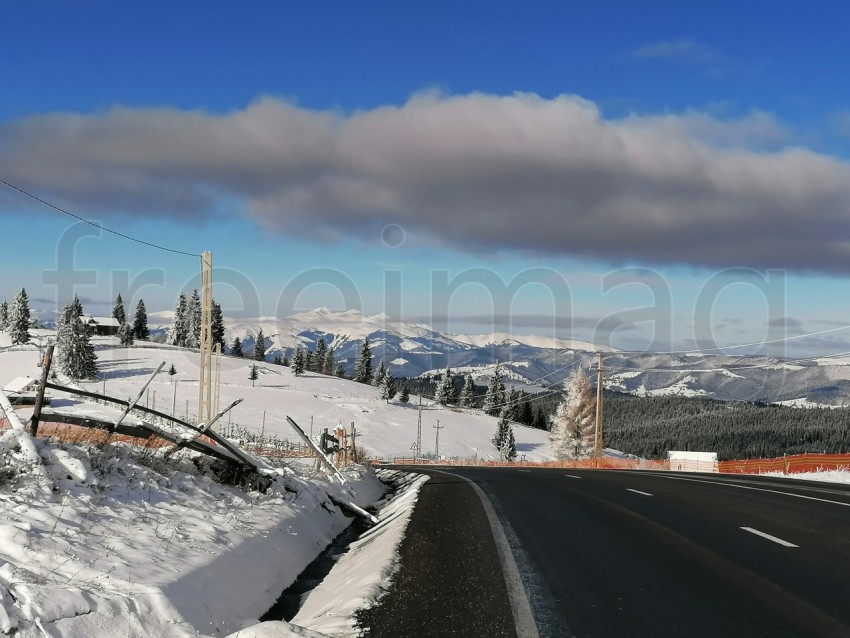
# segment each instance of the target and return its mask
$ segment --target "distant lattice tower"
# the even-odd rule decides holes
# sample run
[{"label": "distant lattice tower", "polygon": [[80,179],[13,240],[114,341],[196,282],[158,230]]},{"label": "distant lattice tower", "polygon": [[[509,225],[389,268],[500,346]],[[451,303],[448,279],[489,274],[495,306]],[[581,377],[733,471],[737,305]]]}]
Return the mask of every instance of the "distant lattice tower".
[{"label": "distant lattice tower", "polygon": [[213,410],[212,389],[213,385],[212,370],[212,254],[209,250],[202,253],[202,288],[201,311],[200,352],[199,381],[198,423],[206,423],[214,417]]}]

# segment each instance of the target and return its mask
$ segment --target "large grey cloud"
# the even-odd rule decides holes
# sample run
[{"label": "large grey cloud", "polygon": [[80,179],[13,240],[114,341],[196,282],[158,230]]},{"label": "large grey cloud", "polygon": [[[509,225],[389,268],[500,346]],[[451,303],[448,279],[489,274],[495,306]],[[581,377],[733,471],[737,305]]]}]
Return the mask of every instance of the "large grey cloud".
[{"label": "large grey cloud", "polygon": [[527,93],[509,96],[421,94],[404,104],[351,113],[317,112],[269,97],[227,114],[169,109],[113,109],[99,114],[48,114],[0,124],[0,175],[88,215],[123,211],[138,215],[199,217],[243,210],[265,226],[281,232],[340,238],[354,233],[377,238],[376,228],[389,221],[463,250],[516,250],[618,261],[721,267],[733,266],[778,267],[836,273],[850,271],[850,164],[796,146],[783,148],[786,132],[774,118],[761,112],[729,122],[704,113],[606,119],[593,103],[570,95],[547,100]]}]

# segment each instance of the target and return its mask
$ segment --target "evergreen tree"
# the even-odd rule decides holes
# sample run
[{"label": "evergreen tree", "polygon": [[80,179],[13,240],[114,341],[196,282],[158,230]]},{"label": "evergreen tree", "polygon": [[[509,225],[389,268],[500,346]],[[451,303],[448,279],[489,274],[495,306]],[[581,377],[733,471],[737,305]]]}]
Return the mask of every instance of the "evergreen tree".
[{"label": "evergreen tree", "polygon": [[285,350],[283,356],[282,361],[282,365],[286,367],[290,367],[291,362],[288,355],[288,350]]},{"label": "evergreen tree", "polygon": [[238,336],[235,336],[230,351],[230,355],[236,357],[243,358],[244,354],[242,347],[242,343]]},{"label": "evergreen tree", "polygon": [[519,416],[518,421],[523,424],[529,426],[534,426],[534,412],[529,399],[525,393],[521,391],[521,399]]},{"label": "evergreen tree", "polygon": [[168,371],[169,376],[173,378],[177,373],[176,366],[172,363]]},{"label": "evergreen tree", "polygon": [[7,301],[3,300],[2,304],[0,304],[0,331],[4,331],[8,329],[9,323],[9,307]]},{"label": "evergreen tree", "polygon": [[258,369],[256,364],[251,364],[249,371],[249,378],[252,382],[252,387],[254,387],[255,381],[259,378]]},{"label": "evergreen tree", "polygon": [[511,386],[505,396],[504,404],[508,411],[507,416],[512,421],[518,421],[519,405],[519,396],[514,386]]},{"label": "evergreen tree", "polygon": [[133,326],[133,334],[135,339],[143,340],[147,340],[149,336],[148,320],[144,302],[141,298],[137,305]]},{"label": "evergreen tree", "polygon": [[184,347],[187,345],[188,326],[187,311],[187,303],[185,295],[181,293],[178,298],[177,304],[172,321],[167,333],[166,344]]},{"label": "evergreen tree", "polygon": [[504,403],[504,399],[502,393],[504,387],[502,381],[501,372],[498,362],[488,385],[483,404],[483,409],[486,414],[493,416],[499,415]]},{"label": "evergreen tree", "polygon": [[327,347],[325,339],[321,336],[318,341],[314,357],[314,367],[313,371],[317,373],[323,373],[324,371],[325,360],[327,355]]},{"label": "evergreen tree", "polygon": [[187,301],[186,308],[187,331],[186,342],[186,347],[197,348],[200,346],[200,340],[202,317],[202,310],[200,297],[197,289],[194,289],[192,294]]},{"label": "evergreen tree", "polygon": [[293,370],[295,375],[298,376],[303,373],[305,368],[306,362],[306,358],[303,350],[300,344],[297,347],[293,356],[292,364],[291,366]]},{"label": "evergreen tree", "polygon": [[222,311],[220,305],[214,300],[212,301],[211,316],[211,333],[212,347],[214,348],[216,344],[220,344],[220,350],[223,354],[226,345],[225,340],[225,331]]},{"label": "evergreen tree", "polygon": [[272,363],[275,365],[282,365],[283,363],[280,353],[273,355],[273,358]]},{"label": "evergreen tree", "polygon": [[30,323],[30,312],[26,290],[22,288],[15,298],[12,307],[9,318],[9,332],[12,344],[15,345],[29,343],[30,339],[29,331]]},{"label": "evergreen tree", "polygon": [[517,455],[517,450],[514,432],[512,426],[508,425],[501,450],[502,456],[506,461],[513,462]]},{"label": "evergreen tree", "polygon": [[466,375],[460,398],[460,403],[461,407],[470,408],[474,408],[476,403],[476,389],[474,381],[471,375]]},{"label": "evergreen tree", "polygon": [[265,343],[265,338],[261,327],[256,335],[256,339],[254,347],[254,359],[258,361],[265,361],[265,352],[266,348]]},{"label": "evergreen tree", "polygon": [[122,346],[129,346],[133,345],[134,341],[134,336],[132,327],[126,322],[121,324],[118,331],[117,335]]},{"label": "evergreen tree", "polygon": [[124,325],[127,321],[126,314],[122,298],[120,292],[116,298],[114,304],[112,312],[112,316],[118,321],[119,325]]},{"label": "evergreen tree", "polygon": [[533,427],[543,430],[549,430],[549,422],[544,412],[540,407],[535,411],[534,418]]},{"label": "evergreen tree", "polygon": [[345,378],[346,376],[345,370],[342,364],[338,364],[335,373],[334,373],[336,377],[341,378]]},{"label": "evergreen tree", "polygon": [[328,375],[332,374],[334,370],[335,360],[335,350],[332,345],[327,351],[324,359],[324,363],[322,369],[322,373]]},{"label": "evergreen tree", "polygon": [[562,400],[551,419],[550,435],[556,455],[561,459],[576,459],[587,458],[594,452],[595,420],[595,412],[596,402],[589,378],[583,369],[578,368],[564,382]]},{"label": "evergreen tree", "polygon": [[311,372],[315,371],[315,359],[313,351],[308,348],[306,348],[304,352],[304,370]]},{"label": "evergreen tree", "polygon": [[386,368],[379,387],[380,391],[380,397],[389,403],[397,395],[397,386],[396,381],[392,374]]},{"label": "evergreen tree", "polygon": [[372,355],[367,336],[365,339],[360,351],[359,357],[356,363],[353,380],[362,383],[370,384],[372,377]]},{"label": "evergreen tree", "polygon": [[438,382],[436,393],[435,391],[435,402],[441,405],[446,405],[454,401],[454,389],[452,379],[452,374],[448,365],[439,384]]},{"label": "evergreen tree", "polygon": [[376,387],[380,387],[387,373],[388,372],[383,360],[381,360],[375,373],[373,379],[373,383]]},{"label": "evergreen tree", "polygon": [[399,400],[402,403],[408,403],[410,399],[409,389],[406,383],[402,385]]},{"label": "evergreen tree", "polygon": [[73,380],[88,379],[96,376],[97,372],[95,349],[90,340],[91,334],[88,328],[82,320],[83,310],[77,296],[62,310],[57,327],[57,362],[61,371]]}]

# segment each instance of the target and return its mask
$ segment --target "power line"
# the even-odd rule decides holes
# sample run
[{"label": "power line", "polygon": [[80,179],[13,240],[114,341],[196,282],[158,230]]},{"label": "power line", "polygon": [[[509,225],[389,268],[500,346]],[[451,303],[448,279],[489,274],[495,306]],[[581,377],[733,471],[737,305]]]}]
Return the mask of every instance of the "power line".
[{"label": "power line", "polygon": [[59,207],[36,196],[12,184],[0,179],[1,184],[18,193],[54,210],[83,222],[104,231],[134,242],[164,251],[194,257],[199,257],[200,253],[194,253],[173,249],[139,239],[103,226]]}]

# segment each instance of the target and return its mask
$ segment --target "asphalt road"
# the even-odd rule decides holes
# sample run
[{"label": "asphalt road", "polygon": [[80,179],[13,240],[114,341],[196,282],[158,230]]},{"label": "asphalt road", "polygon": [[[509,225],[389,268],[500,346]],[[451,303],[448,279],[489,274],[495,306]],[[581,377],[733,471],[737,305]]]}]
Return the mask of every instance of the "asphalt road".
[{"label": "asphalt road", "polygon": [[[500,520],[516,560],[540,636],[772,636],[850,636],[850,487],[755,477],[644,472],[497,468],[446,468],[448,473],[474,481],[488,496]],[[386,601],[372,612],[377,628],[381,617],[402,617],[409,608],[425,605],[453,616],[457,633],[447,633],[423,620],[398,635],[425,636],[461,635],[472,636],[505,635],[504,588],[491,575],[461,596],[453,585],[464,567],[453,560],[441,570],[423,576],[422,567],[463,539],[478,549],[476,561],[491,566],[500,562],[496,551],[483,539],[489,532],[469,494],[470,486],[444,476],[432,485],[423,516],[413,518],[401,551],[404,580],[396,582]],[[496,605],[502,634],[463,625],[463,619],[488,613]],[[410,562],[405,548],[413,537],[418,545],[418,567]],[[435,517],[444,519],[443,534],[434,535]],[[463,493],[465,506],[443,506]],[[475,605],[477,597],[488,600],[487,605]],[[373,638],[394,634],[375,631]]]}]

